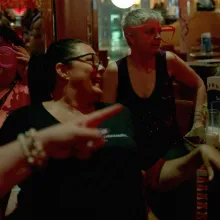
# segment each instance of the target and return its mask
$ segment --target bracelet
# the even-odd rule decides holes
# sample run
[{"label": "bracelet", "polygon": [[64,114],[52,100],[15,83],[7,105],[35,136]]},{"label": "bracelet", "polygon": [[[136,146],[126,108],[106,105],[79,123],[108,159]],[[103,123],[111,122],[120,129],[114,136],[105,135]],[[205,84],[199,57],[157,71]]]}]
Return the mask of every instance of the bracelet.
[{"label": "bracelet", "polygon": [[20,143],[20,145],[24,154],[24,155],[27,159],[28,164],[29,164],[32,166],[43,167],[47,161],[47,156],[45,151],[43,148],[42,143],[35,138],[36,130],[36,129],[31,128],[31,129],[23,134],[22,133],[18,135],[17,139]]},{"label": "bracelet", "polygon": [[195,116],[194,119],[194,121],[199,120],[204,120],[204,117],[200,116]]}]

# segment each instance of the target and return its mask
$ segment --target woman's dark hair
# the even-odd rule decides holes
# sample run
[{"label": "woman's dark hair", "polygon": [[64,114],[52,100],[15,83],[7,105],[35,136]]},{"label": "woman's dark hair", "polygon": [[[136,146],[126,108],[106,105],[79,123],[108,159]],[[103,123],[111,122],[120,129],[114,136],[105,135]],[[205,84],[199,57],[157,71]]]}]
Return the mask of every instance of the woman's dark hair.
[{"label": "woman's dark hair", "polygon": [[3,13],[0,13],[0,36],[6,43],[15,45],[16,46],[20,46],[24,47],[24,42],[22,40],[15,31],[11,28],[10,23],[10,21],[5,17]]},{"label": "woman's dark hair", "polygon": [[14,46],[19,46],[23,47],[25,46],[23,40],[18,36],[16,32],[9,27],[5,25],[1,24],[1,21],[0,24],[0,36],[6,43],[16,45]]},{"label": "woman's dark hair", "polygon": [[55,88],[56,82],[56,77],[57,75],[55,67],[57,63],[68,64],[72,62],[68,60],[77,56],[76,51],[76,45],[80,43],[84,43],[83,41],[76,39],[64,39],[57,41],[53,42],[49,47],[46,54],[36,54],[31,57],[28,68],[28,85],[31,99],[31,103],[37,103],[50,100],[52,99],[51,94]]},{"label": "woman's dark hair", "polygon": [[11,28],[10,21],[6,18],[2,12],[0,12],[0,26],[4,26],[10,28]]}]

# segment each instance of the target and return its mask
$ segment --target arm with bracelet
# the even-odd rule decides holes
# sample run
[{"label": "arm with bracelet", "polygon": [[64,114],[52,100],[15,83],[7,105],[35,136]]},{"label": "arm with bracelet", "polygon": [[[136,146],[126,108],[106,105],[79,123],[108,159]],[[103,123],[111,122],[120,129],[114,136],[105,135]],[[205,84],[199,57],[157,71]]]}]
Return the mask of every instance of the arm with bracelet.
[{"label": "arm with bracelet", "polygon": [[[0,202],[0,217],[4,217],[5,209],[7,204],[8,196],[12,187],[22,182],[30,176],[35,169],[43,169],[46,165],[49,158],[65,159],[66,158],[73,157],[82,158],[82,153],[89,157],[90,157],[94,151],[102,147],[104,143],[104,138],[108,131],[106,128],[101,130],[96,128],[101,122],[121,111],[122,108],[119,104],[105,109],[97,111],[88,116],[79,117],[77,121],[57,125],[38,131],[32,129],[22,134],[22,133],[18,135],[17,140],[11,142],[0,147]],[[9,122],[14,120],[9,115]]]}]

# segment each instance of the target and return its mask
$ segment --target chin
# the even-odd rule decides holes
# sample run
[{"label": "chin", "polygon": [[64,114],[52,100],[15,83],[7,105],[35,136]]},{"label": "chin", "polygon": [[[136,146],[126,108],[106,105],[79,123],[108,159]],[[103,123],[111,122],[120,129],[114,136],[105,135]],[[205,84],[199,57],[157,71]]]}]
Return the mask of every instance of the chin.
[{"label": "chin", "polygon": [[100,102],[101,98],[101,96],[99,95],[95,95],[94,100],[94,102]]},{"label": "chin", "polygon": [[100,97],[102,96],[93,93],[93,94],[90,93],[87,100],[88,100],[88,103],[93,104],[100,101]]},{"label": "chin", "polygon": [[160,47],[156,48],[153,48],[151,51],[151,52],[153,55],[157,54],[160,49]]}]

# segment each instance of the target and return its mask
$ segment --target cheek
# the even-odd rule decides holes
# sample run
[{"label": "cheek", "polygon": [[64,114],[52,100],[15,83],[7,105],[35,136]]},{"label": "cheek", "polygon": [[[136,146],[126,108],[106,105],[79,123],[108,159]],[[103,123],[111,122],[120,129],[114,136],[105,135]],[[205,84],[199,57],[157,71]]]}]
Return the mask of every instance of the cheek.
[{"label": "cheek", "polygon": [[22,75],[24,74],[26,67],[24,64],[18,63],[17,68],[18,73]]},{"label": "cheek", "polygon": [[1,75],[4,71],[4,69],[0,67],[0,73]]},{"label": "cheek", "polygon": [[11,83],[15,77],[15,73],[13,73],[11,72],[6,69],[4,69],[0,68],[0,76],[1,82],[6,83]]},{"label": "cheek", "polygon": [[0,68],[0,74],[1,80],[7,78],[8,78],[9,75],[7,69]]},{"label": "cheek", "polygon": [[135,42],[136,42],[136,46],[137,44],[139,48],[142,49],[148,47],[149,43],[150,45],[151,39],[149,37],[144,34],[140,34],[138,38]]},{"label": "cheek", "polygon": [[79,69],[74,69],[74,71],[72,71],[70,78],[71,76],[71,81],[75,83],[86,82],[91,80],[91,78],[92,70],[89,68],[83,68],[85,69],[77,68]]}]

